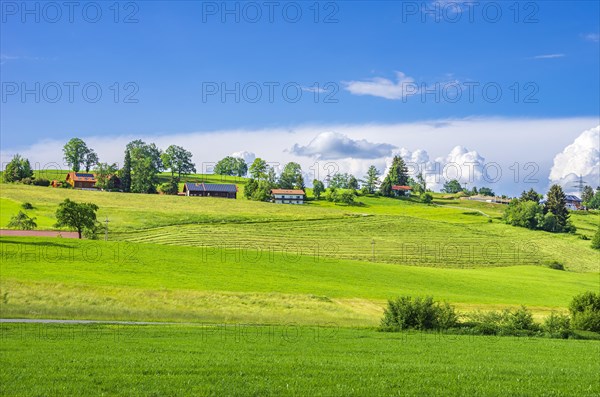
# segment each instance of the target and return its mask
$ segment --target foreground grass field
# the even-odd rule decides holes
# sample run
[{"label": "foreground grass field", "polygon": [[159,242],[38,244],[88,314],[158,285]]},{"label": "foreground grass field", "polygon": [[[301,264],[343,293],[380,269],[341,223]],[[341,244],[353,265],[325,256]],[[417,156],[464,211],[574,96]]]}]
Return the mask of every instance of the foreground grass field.
[{"label": "foreground grass field", "polygon": [[5,395],[40,396],[87,395],[190,395],[330,396],[334,395],[355,396],[375,395],[430,396],[595,396],[600,394],[600,384],[598,380],[600,343],[589,341],[459,336],[420,333],[392,334],[324,326],[300,327],[295,325],[254,327],[241,325],[185,326],[64,325],[48,324],[1,324],[3,353],[0,357],[0,394]]}]

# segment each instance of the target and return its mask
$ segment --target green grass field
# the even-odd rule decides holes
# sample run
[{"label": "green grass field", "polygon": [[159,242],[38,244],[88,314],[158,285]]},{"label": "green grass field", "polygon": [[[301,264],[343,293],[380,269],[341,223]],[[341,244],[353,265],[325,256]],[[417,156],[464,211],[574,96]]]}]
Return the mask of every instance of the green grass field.
[{"label": "green grass field", "polygon": [[598,381],[600,344],[592,341],[481,337],[418,333],[393,334],[326,326],[301,327],[291,324],[276,326],[219,325],[207,326],[163,326],[2,324],[2,347],[0,381],[2,395],[121,395],[125,396],[192,395],[330,396],[334,395],[471,396],[592,396],[600,394],[600,385]]},{"label": "green grass field", "polygon": [[[65,198],[98,204],[98,219],[109,218],[109,241],[29,237],[0,237],[0,318],[154,321],[176,322],[180,325],[140,326],[28,324],[0,324],[2,395],[224,395],[598,395],[598,341],[441,336],[426,334],[392,334],[376,332],[386,300],[400,295],[431,295],[454,304],[461,313],[527,305],[539,322],[552,311],[564,312],[575,293],[600,290],[600,253],[591,249],[589,239],[600,221],[598,212],[571,214],[578,231],[576,235],[554,234],[507,226],[500,220],[504,206],[435,195],[434,205],[423,205],[415,200],[360,197],[358,206],[348,206],[313,200],[302,206],[251,202],[239,196],[237,200],[81,191],[0,183],[0,221],[4,226],[25,201],[36,207],[25,212],[36,217],[40,229],[54,229],[56,206]],[[565,265],[566,271],[552,270],[545,265],[553,260]],[[204,176],[190,176],[193,181],[221,182]],[[276,335],[302,334],[292,341]],[[226,324],[215,328],[198,326],[203,323]]]},{"label": "green grass field", "polygon": [[292,320],[309,325],[324,318],[346,325],[365,326],[377,325],[386,299],[402,294],[429,294],[466,307],[486,307],[528,305],[541,312],[564,309],[574,294],[598,287],[598,274],[556,271],[539,266],[483,267],[472,269],[447,269],[335,259],[312,254],[300,255],[279,250],[263,251],[165,246],[161,245],[43,238],[20,238],[0,237],[3,263],[0,286],[7,299],[2,309],[4,316],[15,317],[131,320],[220,321],[263,321],[272,322]]}]

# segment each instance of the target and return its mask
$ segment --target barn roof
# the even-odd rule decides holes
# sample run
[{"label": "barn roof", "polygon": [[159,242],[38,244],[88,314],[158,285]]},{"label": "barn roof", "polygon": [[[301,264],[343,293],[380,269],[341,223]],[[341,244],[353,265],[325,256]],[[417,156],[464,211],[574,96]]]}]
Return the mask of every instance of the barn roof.
[{"label": "barn roof", "polygon": [[273,194],[290,194],[299,195],[303,195],[306,193],[302,190],[292,189],[272,189],[271,192]]},{"label": "barn roof", "polygon": [[413,189],[409,186],[403,185],[393,185],[392,188],[392,190],[407,191],[411,190]]},{"label": "barn roof", "polygon": [[96,179],[94,174],[90,173],[70,172],[69,171],[66,178],[67,180],[71,179],[74,181],[79,181],[96,182]]},{"label": "barn roof", "polygon": [[565,195],[565,199],[568,201],[582,202],[582,200],[578,197],[574,195]]},{"label": "barn roof", "polygon": [[209,192],[216,192],[233,193],[237,193],[237,186],[234,184],[216,184],[194,183],[185,183],[184,187],[184,191]]}]

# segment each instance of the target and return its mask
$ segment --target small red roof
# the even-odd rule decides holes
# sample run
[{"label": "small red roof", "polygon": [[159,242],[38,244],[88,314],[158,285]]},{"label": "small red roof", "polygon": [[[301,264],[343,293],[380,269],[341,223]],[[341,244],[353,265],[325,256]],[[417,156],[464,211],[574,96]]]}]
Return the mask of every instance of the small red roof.
[{"label": "small red roof", "polygon": [[413,189],[409,186],[401,185],[393,185],[392,188],[392,190],[407,191],[409,191]]},{"label": "small red roof", "polygon": [[303,195],[306,193],[302,190],[286,189],[272,189],[271,192],[273,194],[290,194],[299,195]]}]

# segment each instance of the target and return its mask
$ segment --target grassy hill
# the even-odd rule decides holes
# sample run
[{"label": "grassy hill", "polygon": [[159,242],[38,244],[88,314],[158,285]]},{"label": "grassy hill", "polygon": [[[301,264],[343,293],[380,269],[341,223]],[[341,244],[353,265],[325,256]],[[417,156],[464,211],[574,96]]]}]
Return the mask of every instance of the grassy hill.
[{"label": "grassy hill", "polygon": [[593,273],[572,273],[531,266],[494,267],[471,269],[445,269],[333,259],[311,255],[292,255],[281,251],[226,250],[210,247],[198,248],[96,241],[42,238],[33,239],[6,237],[1,239],[3,265],[0,286],[8,302],[3,308],[3,315],[45,318],[96,318],[116,320],[235,321],[276,322],[294,321],[304,324],[312,324],[325,319],[346,325],[377,325],[386,299],[400,294],[433,295],[467,308],[529,305],[542,312],[566,307],[572,296],[580,292],[597,288],[598,275]]},{"label": "grassy hill", "polygon": [[572,271],[598,271],[598,254],[582,236],[592,237],[599,220],[599,213],[571,214],[579,235],[556,234],[508,226],[500,221],[503,205],[437,197],[433,205],[424,205],[415,201],[370,197],[361,197],[357,206],[334,205],[325,201],[310,201],[304,206],[277,205],[249,201],[241,198],[237,200],[98,192],[3,184],[0,199],[0,223],[5,225],[23,202],[31,202],[35,208],[28,213],[36,217],[40,229],[52,229],[55,222],[54,213],[58,204],[67,197],[77,201],[95,202],[100,208],[98,214],[100,221],[109,218],[111,239],[132,242],[187,246],[215,246],[223,248],[235,248],[289,250],[303,253],[319,251],[319,255],[331,258],[364,260],[422,266],[465,268],[484,266],[540,265],[556,260]]}]

